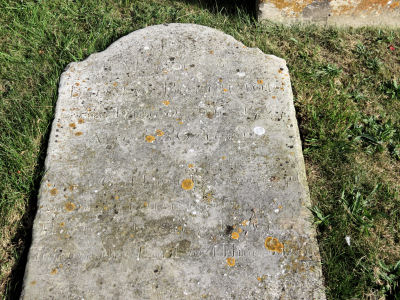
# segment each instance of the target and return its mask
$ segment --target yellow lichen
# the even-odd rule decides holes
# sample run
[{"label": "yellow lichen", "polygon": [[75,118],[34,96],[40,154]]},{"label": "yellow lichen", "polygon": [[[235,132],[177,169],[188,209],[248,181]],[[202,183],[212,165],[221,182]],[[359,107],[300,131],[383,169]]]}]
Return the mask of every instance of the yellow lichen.
[{"label": "yellow lichen", "polygon": [[143,204],[144,207],[148,207],[148,204],[145,200]]},{"label": "yellow lichen", "polygon": [[70,123],[69,126],[70,127],[73,129],[77,128],[76,127],[76,124],[74,123]]},{"label": "yellow lichen", "polygon": [[194,164],[190,163],[188,165],[189,168],[193,168],[194,166]]},{"label": "yellow lichen", "polygon": [[163,136],[164,134],[164,132],[163,131],[158,129],[157,131],[156,129],[156,135],[159,136]]},{"label": "yellow lichen", "polygon": [[228,266],[232,267],[235,266],[235,258],[231,257],[228,257],[226,260],[226,261],[228,265]]},{"label": "yellow lichen", "polygon": [[237,240],[239,237],[239,233],[237,232],[233,232],[232,231],[231,238]]},{"label": "yellow lichen", "polygon": [[222,160],[226,160],[227,157],[226,156],[222,156],[221,158]]},{"label": "yellow lichen", "polygon": [[76,132],[75,135],[75,136],[79,136],[83,135],[83,132],[79,131],[80,132]]},{"label": "yellow lichen", "polygon": [[50,190],[50,194],[53,196],[57,195],[58,193],[58,192],[57,188],[54,188]]},{"label": "yellow lichen", "polygon": [[194,181],[193,183],[192,179],[184,179],[181,184],[182,189],[186,190],[190,190],[193,189],[194,185]]},{"label": "yellow lichen", "polygon": [[278,239],[274,237],[267,237],[265,240],[265,248],[271,251],[276,251],[274,252],[282,253],[283,249],[284,249],[284,245],[281,243],[280,243]]},{"label": "yellow lichen", "polygon": [[59,225],[61,226],[59,227],[64,227],[65,225],[64,221],[63,223],[62,221]]},{"label": "yellow lichen", "polygon": [[151,135],[147,135],[145,138],[145,140],[149,143],[151,143],[155,141],[155,137]]},{"label": "yellow lichen", "polygon": [[36,280],[34,280],[30,282],[31,285],[35,285],[37,283]]},{"label": "yellow lichen", "polygon": [[80,118],[78,121],[78,124],[83,124],[84,123],[84,119]]},{"label": "yellow lichen", "polygon": [[209,51],[210,54],[214,54],[214,51],[212,50]]},{"label": "yellow lichen", "polygon": [[258,79],[257,82],[258,84],[262,84],[265,82],[261,79]]},{"label": "yellow lichen", "polygon": [[239,234],[243,232],[242,228],[238,228],[238,230],[237,230]]},{"label": "yellow lichen", "polygon": [[243,226],[248,226],[249,225],[249,221],[247,220],[243,220],[241,224]]},{"label": "yellow lichen", "polygon": [[166,106],[167,106],[171,103],[170,102],[169,100],[165,100],[161,102]]},{"label": "yellow lichen", "polygon": [[75,210],[76,206],[75,204],[71,202],[67,202],[65,205],[65,209],[68,211],[72,211]]},{"label": "yellow lichen", "polygon": [[56,273],[58,272],[57,268],[53,268],[55,269],[51,269],[53,270],[49,273],[52,275],[58,274]]},{"label": "yellow lichen", "polygon": [[228,92],[228,89],[225,88],[224,90],[223,88],[223,92]]},{"label": "yellow lichen", "polygon": [[76,97],[78,96],[78,93],[75,93],[71,96]]},{"label": "yellow lichen", "polygon": [[113,85],[115,87],[119,84],[116,82],[114,82]]}]

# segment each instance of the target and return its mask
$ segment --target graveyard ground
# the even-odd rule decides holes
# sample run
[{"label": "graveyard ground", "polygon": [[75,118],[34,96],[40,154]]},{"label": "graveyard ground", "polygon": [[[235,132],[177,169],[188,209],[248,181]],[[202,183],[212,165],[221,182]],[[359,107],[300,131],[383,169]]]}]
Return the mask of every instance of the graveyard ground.
[{"label": "graveyard ground", "polygon": [[48,135],[57,96],[57,86],[60,75],[69,62],[82,60],[93,52],[101,51],[118,38],[134,30],[153,24],[176,22],[196,23],[216,28],[230,34],[250,47],[258,47],[263,51],[286,59],[290,70],[312,201],[312,210],[317,227],[328,299],[400,299],[400,35],[400,30],[378,29],[344,29],[303,26],[288,27],[267,23],[262,25],[254,21],[246,6],[239,10],[234,6],[242,1],[189,0],[79,1],[58,0],[48,1],[20,1],[0,0],[0,294],[5,300],[15,297],[20,291],[26,255],[40,180],[42,175]]}]

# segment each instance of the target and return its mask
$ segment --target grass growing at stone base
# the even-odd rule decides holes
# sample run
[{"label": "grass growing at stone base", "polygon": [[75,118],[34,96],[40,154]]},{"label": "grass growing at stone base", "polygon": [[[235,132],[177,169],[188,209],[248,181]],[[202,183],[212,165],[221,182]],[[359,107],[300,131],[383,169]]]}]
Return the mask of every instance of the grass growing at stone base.
[{"label": "grass growing at stone base", "polygon": [[251,47],[258,47],[265,52],[285,58],[290,68],[298,120],[300,125],[312,202],[312,209],[318,229],[323,268],[329,299],[399,299],[400,291],[400,112],[400,30],[378,29],[340,29],[311,26],[288,27],[271,24],[262,25],[253,21],[251,15],[243,10],[236,10],[231,1],[192,1],[162,0],[112,1],[72,1],[64,0],[42,1],[18,1],[0,0],[0,294],[6,299],[17,296],[21,288],[26,248],[28,243],[47,143],[47,137],[57,95],[58,77],[69,62],[81,60],[94,52],[103,50],[116,39],[134,30],[154,24],[174,22],[198,23],[222,30]]}]

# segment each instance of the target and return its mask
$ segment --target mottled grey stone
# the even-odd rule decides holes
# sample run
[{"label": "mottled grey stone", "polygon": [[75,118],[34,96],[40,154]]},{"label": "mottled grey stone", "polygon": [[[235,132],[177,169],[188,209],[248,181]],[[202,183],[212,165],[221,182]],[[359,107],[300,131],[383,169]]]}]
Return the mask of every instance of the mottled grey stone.
[{"label": "mottled grey stone", "polygon": [[92,55],[83,62],[70,64],[61,77],[58,100],[45,165],[46,171],[41,186],[37,213],[24,281],[22,299],[325,299],[323,287],[319,253],[308,207],[309,198],[288,70],[284,60],[247,47],[224,33],[207,27],[185,24],[168,24],[149,27],[132,33],[115,42],[105,51]]},{"label": "mottled grey stone", "polygon": [[327,0],[255,0],[258,11],[259,20],[265,19],[286,24],[291,23],[313,23],[327,25],[350,26],[356,27],[365,26],[369,26],[400,27],[400,0]]}]

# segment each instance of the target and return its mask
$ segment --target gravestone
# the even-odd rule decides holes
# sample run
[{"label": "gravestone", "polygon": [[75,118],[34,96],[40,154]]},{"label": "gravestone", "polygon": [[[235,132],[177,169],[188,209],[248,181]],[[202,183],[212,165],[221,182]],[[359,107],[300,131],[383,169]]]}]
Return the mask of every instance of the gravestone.
[{"label": "gravestone", "polygon": [[284,60],[245,46],[230,36],[211,28],[187,24],[170,24],[149,27],[132,33],[115,42],[103,52],[92,55],[84,61],[70,64],[61,77],[58,100],[45,163],[46,171],[41,185],[37,213],[21,299],[325,299],[321,273],[320,258],[310,214],[307,208],[310,204],[289,74]]},{"label": "gravestone", "polygon": [[265,19],[284,23],[303,22],[311,22],[329,25],[350,26],[356,27],[363,26],[377,26],[400,27],[400,0],[328,0],[257,0],[258,13],[259,19]]}]

